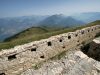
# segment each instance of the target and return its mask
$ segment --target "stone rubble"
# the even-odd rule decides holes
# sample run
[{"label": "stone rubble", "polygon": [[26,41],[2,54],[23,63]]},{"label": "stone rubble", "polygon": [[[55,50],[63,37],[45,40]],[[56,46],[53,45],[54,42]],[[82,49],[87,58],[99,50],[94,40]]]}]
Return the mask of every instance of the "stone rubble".
[{"label": "stone rubble", "polygon": [[66,52],[65,56],[63,57],[59,60],[50,60],[44,63],[40,68],[35,70],[36,69],[29,69],[21,74],[22,75],[100,75],[100,62],[97,61],[91,58],[90,58],[78,49],[78,50],[73,49],[71,50]]}]

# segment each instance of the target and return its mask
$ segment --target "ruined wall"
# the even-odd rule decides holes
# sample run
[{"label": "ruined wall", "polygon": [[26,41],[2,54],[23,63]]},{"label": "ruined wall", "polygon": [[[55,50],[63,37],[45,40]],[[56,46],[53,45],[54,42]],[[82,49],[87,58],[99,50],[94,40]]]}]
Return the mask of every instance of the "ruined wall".
[{"label": "ruined wall", "polygon": [[22,45],[14,47],[15,48],[0,51],[0,75],[15,75],[30,68],[35,65],[35,64],[46,60],[64,51],[68,51],[67,50],[76,46],[90,39],[93,39],[96,35],[96,34],[100,32],[100,25],[96,25],[96,26],[89,27],[79,30],[78,30],[74,32],[70,32],[54,36],[51,37],[47,39],[39,40],[41,41],[36,41]]},{"label": "ruined wall", "polygon": [[96,38],[89,44],[88,51],[86,54],[90,57],[94,58],[95,60],[100,61],[100,37]]}]

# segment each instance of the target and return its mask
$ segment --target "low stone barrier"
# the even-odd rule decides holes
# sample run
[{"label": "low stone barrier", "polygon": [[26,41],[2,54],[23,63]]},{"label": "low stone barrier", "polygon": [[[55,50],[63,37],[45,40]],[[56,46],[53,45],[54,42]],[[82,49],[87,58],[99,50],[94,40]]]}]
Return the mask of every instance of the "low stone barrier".
[{"label": "low stone barrier", "polygon": [[47,39],[45,39],[38,41],[31,42],[23,45],[15,46],[14,48],[8,49],[7,49],[0,51],[0,75],[15,75],[30,68],[36,64],[40,62],[44,61],[55,56],[55,55],[59,54],[64,51],[68,51],[67,50],[72,48],[83,43],[84,42],[94,38],[100,31],[100,25],[95,25],[97,26],[93,26],[81,29],[82,30],[77,30],[74,32],[70,32],[54,36],[51,37]]}]

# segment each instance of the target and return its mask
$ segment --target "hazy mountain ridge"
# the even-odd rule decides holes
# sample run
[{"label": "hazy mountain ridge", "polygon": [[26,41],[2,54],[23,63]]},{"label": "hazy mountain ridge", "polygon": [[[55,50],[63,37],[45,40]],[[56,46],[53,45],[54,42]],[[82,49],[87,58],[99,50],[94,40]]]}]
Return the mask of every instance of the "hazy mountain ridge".
[{"label": "hazy mountain ridge", "polygon": [[72,15],[73,18],[79,20],[80,20],[86,23],[92,22],[96,20],[100,20],[100,12],[87,12],[89,13],[84,13],[76,14]]},{"label": "hazy mountain ridge", "polygon": [[85,13],[77,14],[69,16],[67,16],[60,14],[59,16],[59,14],[48,16],[49,15],[45,16],[25,16],[21,17],[5,18],[0,18],[0,40],[4,40],[4,39],[16,34],[22,31],[28,29],[26,28],[37,27],[52,28],[64,28],[76,26],[81,25],[85,25],[83,24],[88,23],[96,20],[100,20],[100,12],[88,12],[90,13]]},{"label": "hazy mountain ridge", "polygon": [[22,16],[24,17],[20,17],[8,18],[1,18],[0,21],[0,32],[1,32],[0,36],[0,40],[2,40],[17,33],[21,31],[26,30],[26,29],[37,25],[36,23],[37,23],[45,18],[47,16]]},{"label": "hazy mountain ridge", "polygon": [[71,27],[72,26],[86,24],[84,22],[77,20],[76,20],[73,18],[69,16],[57,15],[53,15],[49,17],[48,17],[39,23],[39,26],[52,27],[63,27],[61,28],[66,27]]}]

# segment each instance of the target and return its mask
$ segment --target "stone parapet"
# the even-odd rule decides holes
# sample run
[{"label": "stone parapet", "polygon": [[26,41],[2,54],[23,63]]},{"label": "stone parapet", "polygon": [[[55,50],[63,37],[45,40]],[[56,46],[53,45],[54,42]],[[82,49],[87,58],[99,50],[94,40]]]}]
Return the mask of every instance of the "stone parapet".
[{"label": "stone parapet", "polygon": [[56,55],[57,55],[64,51],[68,51],[67,50],[72,48],[83,43],[84,42],[94,38],[96,35],[96,34],[100,33],[100,25],[95,25],[97,26],[93,26],[81,29],[82,30],[77,30],[74,32],[70,32],[54,36],[51,37],[47,39],[43,39],[39,41],[34,41],[23,45],[15,46],[14,48],[8,49],[7,49],[0,51],[0,75],[6,74],[7,75],[15,75],[30,68],[34,65],[38,63],[46,60],[55,56]]}]

